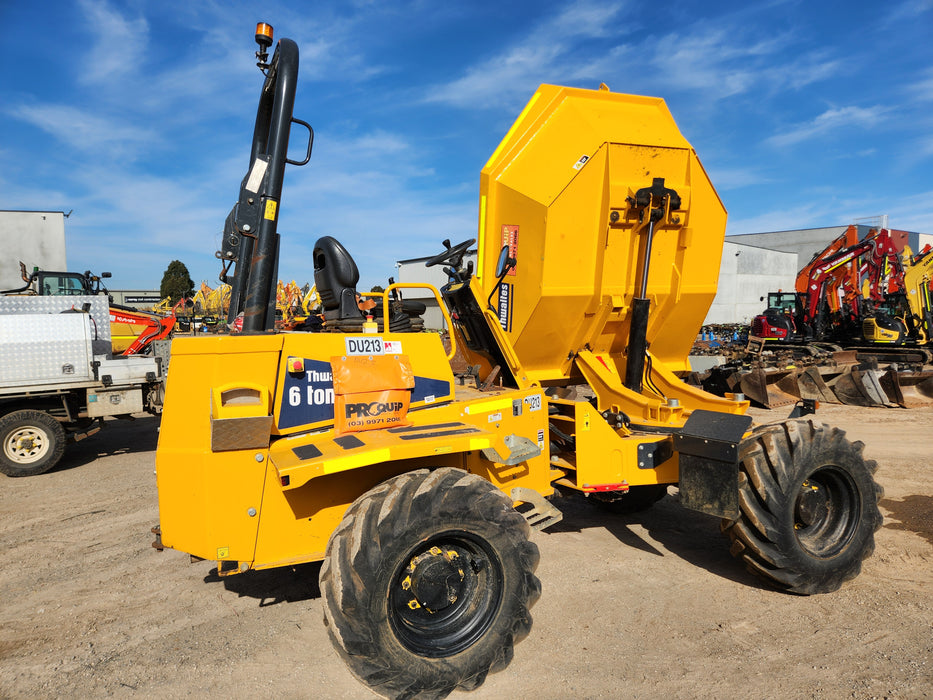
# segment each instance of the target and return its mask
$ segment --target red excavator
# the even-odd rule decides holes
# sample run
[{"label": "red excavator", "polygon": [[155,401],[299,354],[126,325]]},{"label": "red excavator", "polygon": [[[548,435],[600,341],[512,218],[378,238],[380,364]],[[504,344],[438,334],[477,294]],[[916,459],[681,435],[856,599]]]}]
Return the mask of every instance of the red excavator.
[{"label": "red excavator", "polygon": [[768,309],[752,321],[751,336],[787,342],[830,341],[847,343],[861,339],[861,328],[865,319],[875,319],[875,327],[882,330],[875,342],[901,342],[907,329],[883,312],[884,302],[889,295],[903,290],[904,269],[900,257],[906,245],[906,234],[885,229],[873,230],[862,240],[858,242],[856,226],[850,226],[845,232],[811,260],[798,274],[795,293],[782,292],[768,293]]}]

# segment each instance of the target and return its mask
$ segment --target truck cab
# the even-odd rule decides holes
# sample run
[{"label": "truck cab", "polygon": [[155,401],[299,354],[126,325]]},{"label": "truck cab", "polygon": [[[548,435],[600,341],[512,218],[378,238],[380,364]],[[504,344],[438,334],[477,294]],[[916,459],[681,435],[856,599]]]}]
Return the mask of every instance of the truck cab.
[{"label": "truck cab", "polygon": [[69,296],[96,295],[102,293],[107,293],[107,289],[102,285],[102,279],[111,277],[111,272],[104,272],[99,276],[94,275],[89,271],[81,273],[54,271],[43,271],[35,269],[30,277],[35,283],[35,292],[41,296]]}]

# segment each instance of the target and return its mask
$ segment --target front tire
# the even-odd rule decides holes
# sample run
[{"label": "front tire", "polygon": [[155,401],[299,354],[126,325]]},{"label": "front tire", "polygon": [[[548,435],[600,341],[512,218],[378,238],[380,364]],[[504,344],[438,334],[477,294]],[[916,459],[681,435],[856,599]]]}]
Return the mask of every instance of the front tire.
[{"label": "front tire", "polygon": [[724,520],[722,530],[732,539],[732,555],[743,560],[748,569],[783,591],[804,595],[831,592],[860,573],[862,561],[874,552],[874,532],[883,524],[878,505],[884,491],[873,479],[877,464],[862,457],[863,443],[847,441],[844,431],[807,420],[761,426],[741,445],[739,485],[740,517],[734,521]]},{"label": "front tire", "polygon": [[31,410],[18,410],[10,413],[0,418],[0,472],[12,477],[34,476],[44,473],[56,465],[64,453],[65,434],[61,424],[47,413]]},{"label": "front tire", "polygon": [[529,540],[530,528],[511,500],[488,481],[457,469],[444,468],[431,472],[424,470],[399,475],[373,488],[354,502],[331,537],[320,576],[325,619],[332,642],[355,676],[378,693],[391,698],[444,698],[454,689],[471,690],[482,684],[488,674],[505,668],[513,656],[513,645],[529,634],[532,620],[528,610],[540,596],[540,584],[534,574],[539,558],[537,546]]}]

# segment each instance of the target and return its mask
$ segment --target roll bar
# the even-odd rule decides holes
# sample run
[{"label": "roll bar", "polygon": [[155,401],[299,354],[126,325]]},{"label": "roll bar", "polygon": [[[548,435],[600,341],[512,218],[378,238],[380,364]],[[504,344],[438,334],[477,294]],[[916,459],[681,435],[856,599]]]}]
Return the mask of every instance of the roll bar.
[{"label": "roll bar", "polygon": [[[299,63],[299,51],[296,43],[290,39],[279,39],[271,62],[259,64],[266,74],[260,96],[254,128],[248,174],[242,179],[239,200],[226,219],[222,250],[216,254],[225,264],[220,278],[226,282],[229,266],[235,263],[228,323],[243,311],[243,333],[261,332],[273,329],[279,245],[277,225],[286,164],[303,165],[309,161],[313,142],[313,131],[307,123],[293,118]],[[309,135],[306,157],[301,161],[288,160],[290,128],[293,121],[307,128]]]}]

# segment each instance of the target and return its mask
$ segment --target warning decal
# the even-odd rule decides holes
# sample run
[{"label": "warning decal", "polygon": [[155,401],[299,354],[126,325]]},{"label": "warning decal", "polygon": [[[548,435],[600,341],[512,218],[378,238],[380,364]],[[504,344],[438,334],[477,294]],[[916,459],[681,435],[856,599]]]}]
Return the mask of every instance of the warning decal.
[{"label": "warning decal", "polygon": [[276,213],[277,207],[277,202],[272,199],[267,199],[265,206],[264,219],[269,220],[275,220]]},{"label": "warning decal", "polygon": [[[502,225],[502,246],[508,246],[509,250],[509,256],[517,261],[517,250],[519,229],[519,225]],[[508,273],[509,276],[514,276],[516,273],[516,266],[512,266]]]},{"label": "warning decal", "polygon": [[589,156],[584,154],[578,160],[573,166],[573,170],[579,170],[589,161]]}]

